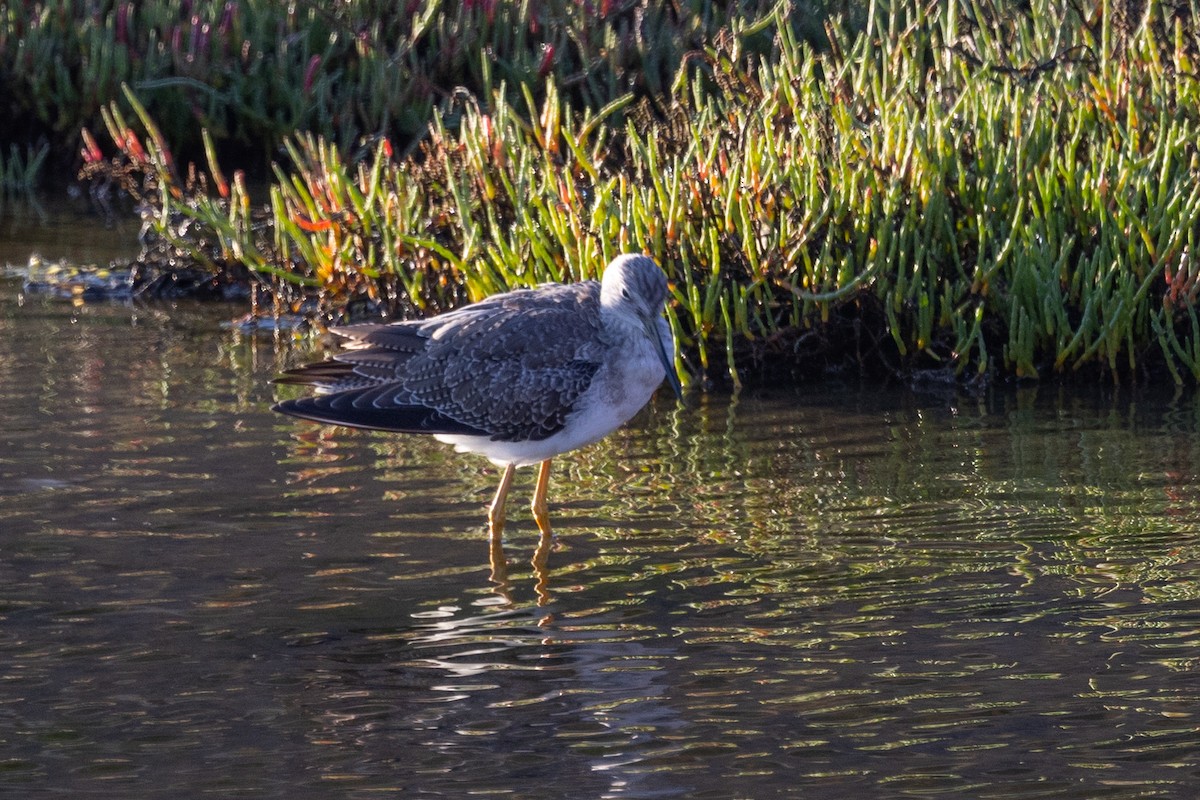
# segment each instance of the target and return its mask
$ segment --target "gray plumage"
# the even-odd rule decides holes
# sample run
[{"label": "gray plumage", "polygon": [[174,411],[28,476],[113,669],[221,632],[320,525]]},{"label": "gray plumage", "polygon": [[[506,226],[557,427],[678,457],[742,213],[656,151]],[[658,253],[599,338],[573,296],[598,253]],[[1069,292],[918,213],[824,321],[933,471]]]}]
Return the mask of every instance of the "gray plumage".
[{"label": "gray plumage", "polygon": [[668,290],[664,272],[649,258],[627,254],[612,261],[602,280],[511,291],[427,320],[334,328],[334,332],[349,339],[348,349],[329,360],[287,372],[280,382],[315,385],[318,395],[279,403],[274,410],[303,418],[356,427],[403,432],[436,434],[463,449],[482,453],[498,463],[532,463],[602,437],[636,413],[666,375],[679,390],[667,352],[672,347],[669,329],[661,316]]}]

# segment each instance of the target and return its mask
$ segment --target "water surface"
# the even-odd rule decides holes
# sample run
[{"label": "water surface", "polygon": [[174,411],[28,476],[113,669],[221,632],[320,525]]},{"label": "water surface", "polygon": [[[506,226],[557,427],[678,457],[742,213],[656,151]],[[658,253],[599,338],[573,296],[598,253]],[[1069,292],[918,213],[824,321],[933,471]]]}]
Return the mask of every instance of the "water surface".
[{"label": "water surface", "polygon": [[1199,782],[1200,496],[1196,479],[1200,407],[1193,393],[1023,388],[972,399],[834,382],[746,396],[695,398],[681,410],[666,395],[606,442],[557,461],[549,498],[557,536],[541,586],[529,562],[538,539],[526,507],[534,475],[524,472],[510,496],[506,583],[492,582],[483,517],[498,471],[429,440],[314,426],[270,413],[272,374],[315,354],[299,345],[240,336],[220,325],[240,309],[68,304],[24,297],[11,281],[0,286],[0,795],[78,792],[90,798],[283,797],[884,797],[1063,798],[1192,797]]}]

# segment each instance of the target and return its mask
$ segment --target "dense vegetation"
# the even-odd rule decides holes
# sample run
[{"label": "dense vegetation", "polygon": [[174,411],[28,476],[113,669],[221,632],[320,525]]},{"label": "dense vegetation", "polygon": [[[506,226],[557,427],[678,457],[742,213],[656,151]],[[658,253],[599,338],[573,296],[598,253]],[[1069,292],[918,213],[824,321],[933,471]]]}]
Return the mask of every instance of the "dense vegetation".
[{"label": "dense vegetation", "polygon": [[[189,175],[168,157],[179,117],[155,106],[143,86],[106,108],[108,134],[121,152],[114,162],[91,140],[86,173],[114,179],[153,202],[159,233],[214,269],[236,262],[263,279],[279,309],[317,299],[328,314],[363,299],[378,312],[427,313],[515,285],[591,276],[619,250],[646,250],[661,261],[674,278],[673,326],[694,371],[707,378],[757,374],[764,365],[881,369],[897,375],[932,374],[968,381],[1087,372],[1117,379],[1200,378],[1199,270],[1193,259],[1200,218],[1200,87],[1194,2],[1034,0],[1021,6],[984,0],[901,1],[868,6],[853,24],[831,16],[826,41],[815,47],[805,10],[789,4],[706,16],[710,4],[529,3],[462,2],[455,13],[419,13],[441,4],[415,3],[410,39],[433,30],[456,41],[521,40],[525,61],[481,48],[471,88],[431,106],[432,128],[411,153],[399,110],[381,127],[350,125],[379,134],[360,146],[315,118],[276,117],[282,130],[297,125],[263,209],[247,196],[244,179],[226,180],[211,136],[206,167]],[[554,6],[566,31],[547,48],[545,19],[536,15]],[[301,91],[312,91],[314,54],[306,50]],[[120,111],[132,107],[149,136],[138,138]],[[419,64],[435,57],[415,45],[406,51]]]},{"label": "dense vegetation", "polygon": [[[497,88],[505,85],[510,99],[520,99],[519,86],[528,86],[539,99],[547,81],[577,107],[599,108],[629,92],[657,103],[670,95],[670,84],[686,55],[703,49],[736,19],[759,19],[773,8],[776,0],[675,0],[666,3],[643,0],[345,0],[341,2],[249,0],[164,0],[104,2],[93,0],[26,0],[0,5],[0,143],[34,144],[45,139],[59,156],[77,152],[80,128],[98,128],[103,107],[120,96],[122,83],[133,87],[177,153],[199,153],[201,129],[209,130],[219,149],[254,167],[276,156],[283,141],[299,130],[323,137],[345,151],[356,146],[363,135],[384,134],[405,145],[422,138],[435,115],[453,128],[464,99],[477,96],[488,102]],[[833,11],[859,17],[865,0],[798,0],[792,17],[799,33],[815,41],[823,40],[823,20]],[[756,43],[763,52],[771,43],[767,35]]]}]

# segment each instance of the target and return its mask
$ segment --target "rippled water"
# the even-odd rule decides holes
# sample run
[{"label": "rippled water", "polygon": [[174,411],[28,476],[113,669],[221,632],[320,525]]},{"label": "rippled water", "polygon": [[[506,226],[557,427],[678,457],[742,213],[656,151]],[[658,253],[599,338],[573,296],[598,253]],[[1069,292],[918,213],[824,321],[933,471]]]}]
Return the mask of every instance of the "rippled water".
[{"label": "rippled water", "polygon": [[26,298],[10,283],[0,286],[0,795],[81,792],[85,797],[762,797],[1191,798],[1200,780],[1200,491],[1197,487],[1199,405],[1194,394],[1032,388],[969,399],[832,383],[747,396],[696,398],[683,410],[664,398],[610,440],[557,462],[550,505],[558,536],[542,576],[530,564],[538,536],[526,509],[533,474],[523,474],[510,499],[506,582],[492,581],[483,513],[499,475],[485,461],[454,455],[433,441],[312,426],[270,413],[273,373],[314,354],[221,329],[234,310],[70,305]]}]

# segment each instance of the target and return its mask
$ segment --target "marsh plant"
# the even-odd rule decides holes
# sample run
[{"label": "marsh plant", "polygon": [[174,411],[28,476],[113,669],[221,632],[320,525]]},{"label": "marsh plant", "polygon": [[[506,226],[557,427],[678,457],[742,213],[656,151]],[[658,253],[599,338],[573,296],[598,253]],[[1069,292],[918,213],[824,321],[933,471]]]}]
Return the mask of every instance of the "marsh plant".
[{"label": "marsh plant", "polygon": [[[757,19],[768,13],[777,1],[641,0],[427,0],[319,2],[315,0],[162,0],[102,2],[91,0],[21,0],[0,5],[0,94],[13,114],[0,122],[0,143],[46,136],[56,144],[74,144],[81,128],[98,128],[103,107],[120,96],[122,83],[131,85],[177,151],[199,152],[199,130],[208,130],[220,148],[256,162],[275,155],[279,145],[298,130],[308,131],[348,151],[362,136],[386,132],[401,146],[423,137],[435,114],[454,124],[457,98],[463,93],[489,99],[502,84],[516,100],[522,85],[538,88],[549,80],[577,107],[600,108],[627,92],[666,99],[678,64],[738,18]],[[815,40],[823,38],[822,22],[829,12],[863,6],[863,0],[802,0],[795,16],[799,31]]]},{"label": "marsh plant", "polygon": [[[584,103],[560,75],[541,75],[516,85],[485,81],[491,92],[463,97],[408,154],[383,135],[351,147],[308,132],[292,136],[263,203],[251,201],[241,180],[227,181],[212,152],[204,169],[181,176],[137,91],[126,97],[147,135],[143,146],[114,103],[107,113],[109,133],[122,150],[117,164],[139,169],[161,233],[170,237],[182,218],[224,257],[244,263],[283,306],[317,298],[329,314],[365,297],[383,313],[428,313],[514,286],[589,277],[618,251],[637,250],[656,256],[673,278],[671,321],[694,379],[738,378],[774,363],[810,369],[880,369],[903,376],[923,372],[970,382],[1001,375],[1030,379],[1082,371],[1114,379],[1200,379],[1200,325],[1195,251],[1200,215],[1200,90],[1194,4],[1096,2],[1033,0],[1022,8],[986,0],[871,4],[862,29],[830,19],[827,46],[819,50],[798,34],[797,9],[785,3],[760,17],[734,18],[702,45],[683,53],[658,97],[634,89]],[[91,171],[113,169],[96,147],[89,157]]]}]

